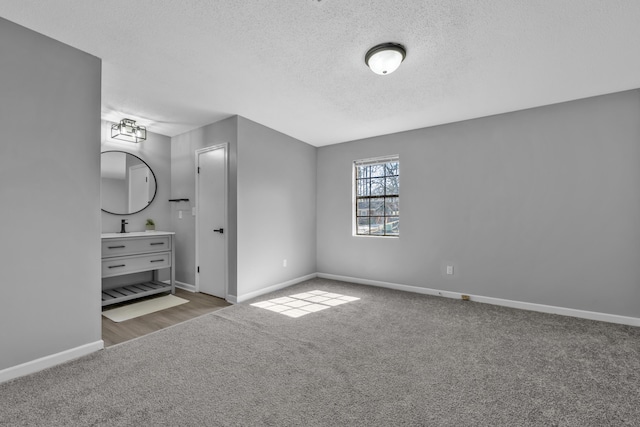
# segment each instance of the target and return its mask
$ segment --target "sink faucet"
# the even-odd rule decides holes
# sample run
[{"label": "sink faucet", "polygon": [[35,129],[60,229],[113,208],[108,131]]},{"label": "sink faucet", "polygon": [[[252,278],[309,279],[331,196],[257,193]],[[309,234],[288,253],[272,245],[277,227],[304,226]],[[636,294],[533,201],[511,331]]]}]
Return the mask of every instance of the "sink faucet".
[{"label": "sink faucet", "polygon": [[120,233],[127,233],[125,227],[128,223],[127,221],[126,223],[126,219],[122,219],[121,222],[121,229]]}]

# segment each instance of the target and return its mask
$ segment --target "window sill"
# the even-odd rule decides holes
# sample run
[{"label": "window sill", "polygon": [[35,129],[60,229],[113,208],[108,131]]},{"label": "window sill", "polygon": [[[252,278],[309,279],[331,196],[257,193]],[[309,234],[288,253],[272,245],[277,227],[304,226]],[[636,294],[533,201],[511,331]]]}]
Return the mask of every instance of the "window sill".
[{"label": "window sill", "polygon": [[366,235],[356,234],[352,234],[352,237],[363,238],[374,238],[393,239],[398,239],[400,238],[399,234],[398,236],[390,235]]}]

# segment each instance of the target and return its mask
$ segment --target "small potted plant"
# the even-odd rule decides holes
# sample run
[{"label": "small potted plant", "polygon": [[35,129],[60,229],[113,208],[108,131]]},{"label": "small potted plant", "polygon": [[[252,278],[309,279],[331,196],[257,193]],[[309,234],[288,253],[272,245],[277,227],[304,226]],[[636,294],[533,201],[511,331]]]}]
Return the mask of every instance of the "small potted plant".
[{"label": "small potted plant", "polygon": [[146,231],[154,231],[155,229],[155,224],[153,220],[151,219],[147,219],[145,225]]}]

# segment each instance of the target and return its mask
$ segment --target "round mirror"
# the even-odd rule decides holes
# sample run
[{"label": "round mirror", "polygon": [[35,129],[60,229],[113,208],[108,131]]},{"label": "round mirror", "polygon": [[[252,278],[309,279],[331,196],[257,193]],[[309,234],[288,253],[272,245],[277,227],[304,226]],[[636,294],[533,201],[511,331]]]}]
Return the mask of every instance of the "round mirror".
[{"label": "round mirror", "polygon": [[127,215],[139,212],[149,206],[155,197],[157,190],[156,178],[148,164],[138,157],[132,154],[120,151],[106,151],[101,154],[101,194],[102,210],[109,213],[119,215]]}]

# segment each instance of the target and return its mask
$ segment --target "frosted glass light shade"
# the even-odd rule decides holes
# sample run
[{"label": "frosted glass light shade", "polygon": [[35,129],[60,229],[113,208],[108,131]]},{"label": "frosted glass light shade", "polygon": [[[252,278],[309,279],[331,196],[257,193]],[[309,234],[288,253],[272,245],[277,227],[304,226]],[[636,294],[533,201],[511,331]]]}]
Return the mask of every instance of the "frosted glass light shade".
[{"label": "frosted glass light shade", "polygon": [[381,75],[386,75],[392,73],[400,66],[406,55],[406,51],[403,46],[395,43],[384,43],[371,48],[367,53],[365,57],[365,62],[374,73]]}]

